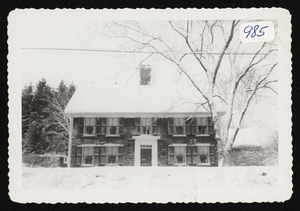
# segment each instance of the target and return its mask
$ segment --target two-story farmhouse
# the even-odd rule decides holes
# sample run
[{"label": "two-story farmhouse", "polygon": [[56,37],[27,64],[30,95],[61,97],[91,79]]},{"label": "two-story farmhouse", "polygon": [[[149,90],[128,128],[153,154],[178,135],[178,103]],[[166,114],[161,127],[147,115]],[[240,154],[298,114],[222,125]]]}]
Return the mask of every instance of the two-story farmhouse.
[{"label": "two-story farmhouse", "polygon": [[80,88],[75,92],[66,109],[65,113],[71,117],[71,127],[69,145],[71,154],[70,165],[73,167],[90,166],[217,166],[217,143],[214,136],[214,131],[212,119],[210,113],[206,110],[192,103],[190,103],[177,92],[175,86],[166,86],[151,83],[151,68],[143,65],[140,69],[140,81],[136,84],[102,86],[98,84],[92,84],[88,87]]}]

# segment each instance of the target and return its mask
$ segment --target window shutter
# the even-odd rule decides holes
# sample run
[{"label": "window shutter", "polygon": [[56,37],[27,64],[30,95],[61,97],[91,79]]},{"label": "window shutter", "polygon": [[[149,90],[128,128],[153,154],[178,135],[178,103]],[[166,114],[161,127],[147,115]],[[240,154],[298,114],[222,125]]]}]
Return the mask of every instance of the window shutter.
[{"label": "window shutter", "polygon": [[81,147],[77,147],[76,150],[76,165],[81,165],[81,160],[82,152],[82,148]]},{"label": "window shutter", "polygon": [[123,134],[124,132],[124,118],[119,118],[119,134]]},{"label": "window shutter", "polygon": [[214,124],[212,118],[213,117],[208,117],[207,121],[208,119],[208,133],[210,134],[214,134]]},{"label": "window shutter", "polygon": [[124,118],[119,118],[119,126],[124,126]]},{"label": "window shutter", "polygon": [[174,150],[174,146],[169,146],[168,149],[168,163],[169,165],[173,165],[175,163]]},{"label": "window shutter", "polygon": [[82,135],[83,133],[83,120],[84,122],[83,118],[74,118],[73,129],[73,135],[75,136]]},{"label": "window shutter", "polygon": [[152,124],[151,122],[152,128],[152,134],[157,135],[158,134],[157,123],[157,118],[152,118]]},{"label": "window shutter", "polygon": [[73,136],[77,136],[78,134],[78,130],[79,120],[78,119],[80,118],[74,118],[73,121]]},{"label": "window shutter", "polygon": [[192,146],[187,146],[186,149],[186,155],[187,159],[186,163],[190,165],[192,164]]},{"label": "window shutter", "polygon": [[119,165],[123,165],[124,159],[123,152],[124,154],[124,147],[123,146],[119,146],[118,149],[118,163]]},{"label": "window shutter", "polygon": [[104,146],[100,146],[100,165],[105,165],[106,163],[106,147]]},{"label": "window shutter", "polygon": [[100,135],[101,133],[101,118],[96,118],[96,135]]},{"label": "window shutter", "polygon": [[99,147],[95,147],[94,150],[94,163],[97,167],[99,164],[100,157],[99,154],[100,156],[99,150],[100,152],[100,148]]},{"label": "window shutter", "polygon": [[215,149],[215,145],[210,145],[209,148],[210,163],[212,165],[216,164],[216,158]]},{"label": "window shutter", "polygon": [[174,133],[173,128],[173,118],[168,118],[168,131],[169,135],[172,135]]},{"label": "window shutter", "polygon": [[140,126],[140,118],[135,118],[135,126]]}]

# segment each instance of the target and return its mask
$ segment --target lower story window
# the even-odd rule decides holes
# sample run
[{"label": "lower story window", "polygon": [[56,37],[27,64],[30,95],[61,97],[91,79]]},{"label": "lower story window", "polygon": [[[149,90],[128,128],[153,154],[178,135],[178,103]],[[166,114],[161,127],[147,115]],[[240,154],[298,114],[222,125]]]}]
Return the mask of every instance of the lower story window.
[{"label": "lower story window", "polygon": [[100,154],[101,152],[100,160],[100,164],[103,165],[123,165],[123,146],[121,145],[112,146],[114,145],[108,145],[110,146],[101,146],[100,149],[101,147]]},{"label": "lower story window", "polygon": [[82,150],[82,163],[85,164],[93,164],[94,156],[94,148],[92,147],[83,147]]},{"label": "lower story window", "polygon": [[108,146],[103,145],[101,146],[81,146],[77,147],[76,158],[76,164],[85,166],[92,165],[96,166],[101,165],[114,165],[112,164],[119,165],[123,165],[123,146],[118,144],[112,144]]},{"label": "lower story window", "polygon": [[186,162],[186,145],[170,145],[169,148],[169,164],[185,164]]},{"label": "lower story window", "polygon": [[171,144],[173,145],[169,145],[168,156],[169,164],[172,165],[186,164],[191,165],[206,165],[214,163],[214,148],[208,144],[200,145],[195,145],[175,144]]},{"label": "lower story window", "polygon": [[198,163],[203,164],[208,164],[209,162],[209,146],[199,146],[197,147],[198,149],[198,157],[199,155]]}]

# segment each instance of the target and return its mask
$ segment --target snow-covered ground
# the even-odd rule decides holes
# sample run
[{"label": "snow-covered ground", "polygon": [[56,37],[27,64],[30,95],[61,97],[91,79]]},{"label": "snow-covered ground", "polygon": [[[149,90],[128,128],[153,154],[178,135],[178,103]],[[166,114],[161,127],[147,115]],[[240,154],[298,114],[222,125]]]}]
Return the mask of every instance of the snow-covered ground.
[{"label": "snow-covered ground", "polygon": [[62,190],[79,189],[132,189],[136,188],[155,189],[168,189],[185,188],[189,189],[208,188],[260,188],[277,187],[278,170],[276,166],[274,167],[217,167],[213,168],[189,167],[104,167],[82,168],[35,168],[23,167],[23,189],[58,189]]}]

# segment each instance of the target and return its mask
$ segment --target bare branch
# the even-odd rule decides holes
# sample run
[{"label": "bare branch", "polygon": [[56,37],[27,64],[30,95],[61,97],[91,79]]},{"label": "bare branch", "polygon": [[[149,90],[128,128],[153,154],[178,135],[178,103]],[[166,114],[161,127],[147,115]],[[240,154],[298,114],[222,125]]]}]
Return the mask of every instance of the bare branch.
[{"label": "bare branch", "polygon": [[232,22],[231,30],[230,34],[226,43],[221,54],[220,55],[218,59],[217,64],[214,71],[213,76],[212,83],[215,84],[216,79],[219,68],[221,64],[221,62],[225,53],[225,52],[227,49],[229,45],[232,40],[234,31],[235,23],[235,21]]}]

